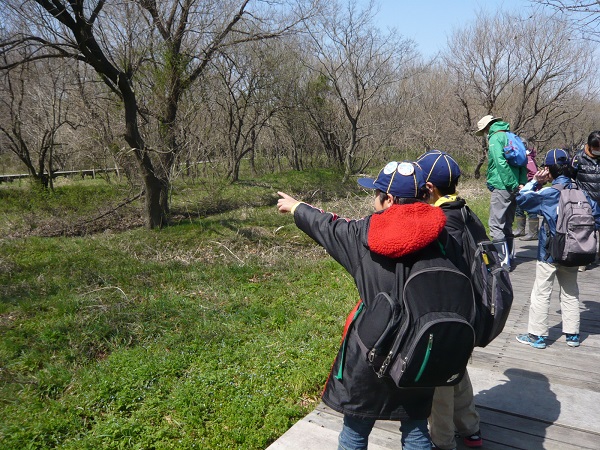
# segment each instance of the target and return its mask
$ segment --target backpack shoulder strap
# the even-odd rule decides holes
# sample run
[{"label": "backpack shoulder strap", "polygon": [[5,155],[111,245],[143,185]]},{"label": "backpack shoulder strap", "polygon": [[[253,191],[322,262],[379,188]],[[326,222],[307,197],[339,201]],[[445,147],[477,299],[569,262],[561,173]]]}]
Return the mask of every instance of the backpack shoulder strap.
[{"label": "backpack shoulder strap", "polygon": [[461,207],[461,214],[465,225],[470,222],[472,221],[472,213],[469,207],[466,204]]},{"label": "backpack shoulder strap", "polygon": [[403,288],[406,281],[409,275],[412,264],[406,262],[400,259],[396,260],[395,269],[394,284],[390,292],[390,296],[395,299],[402,305],[403,299]]},{"label": "backpack shoulder strap", "polygon": [[466,205],[465,204],[462,208],[461,206],[461,215],[464,223],[466,224],[469,218],[469,210],[468,210]]}]

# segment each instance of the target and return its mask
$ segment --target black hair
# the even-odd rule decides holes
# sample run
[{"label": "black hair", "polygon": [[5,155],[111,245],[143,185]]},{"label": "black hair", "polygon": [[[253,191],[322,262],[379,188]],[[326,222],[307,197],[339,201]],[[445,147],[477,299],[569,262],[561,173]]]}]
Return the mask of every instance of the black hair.
[{"label": "black hair", "polygon": [[435,186],[438,190],[442,196],[452,195],[456,193],[456,189],[459,181],[459,178],[454,179],[450,185],[451,186]]},{"label": "black hair", "polygon": [[424,202],[426,201],[427,196],[423,198],[415,198],[395,197],[394,199],[394,203],[402,205],[415,203]]},{"label": "black hair", "polygon": [[547,166],[550,174],[554,180],[559,176],[563,175],[573,179],[573,174],[572,167],[568,164],[555,164]]},{"label": "black hair", "polygon": [[383,203],[387,198],[387,193],[378,189],[375,190],[377,197],[378,195],[379,201],[382,205]]},{"label": "black hair", "polygon": [[600,147],[600,131],[594,131],[589,134],[587,141],[587,146],[592,147],[596,148]]},{"label": "black hair", "polygon": [[[416,198],[410,198],[400,197],[394,196],[393,204],[406,204],[418,202],[422,201],[426,201],[429,197],[429,191],[426,186],[422,186],[424,187],[420,188],[418,194]],[[379,198],[380,203],[384,204],[383,203],[387,198],[387,193],[376,188],[376,194]]]}]

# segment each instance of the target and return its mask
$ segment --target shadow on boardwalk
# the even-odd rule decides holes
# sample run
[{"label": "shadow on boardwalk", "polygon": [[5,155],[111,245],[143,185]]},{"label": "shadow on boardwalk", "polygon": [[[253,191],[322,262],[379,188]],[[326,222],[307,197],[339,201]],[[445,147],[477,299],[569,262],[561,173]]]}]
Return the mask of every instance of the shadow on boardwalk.
[{"label": "shadow on boardwalk", "polygon": [[[542,351],[516,342],[516,335],[527,331],[529,300],[535,274],[536,243],[518,241],[517,256],[519,265],[511,275],[515,297],[511,312],[503,333],[484,349],[477,348],[468,368],[473,385],[476,405],[481,417],[481,428],[485,449],[524,449],[528,450],[549,449],[555,450],[600,449],[600,297],[597,292],[600,281],[600,266],[579,274],[582,345],[578,348],[568,347],[561,332],[561,320],[558,290],[554,288],[549,319],[551,327],[548,347]],[[270,446],[269,450],[332,450],[337,448],[337,438],[342,422],[341,415],[321,404],[316,409],[295,425]],[[370,439],[370,450],[400,449],[400,438],[397,422],[378,421]],[[459,442],[459,448],[466,448]]]},{"label": "shadow on boardwalk", "polygon": [[[548,378],[540,373],[515,368],[503,371],[508,380],[486,390],[480,391],[475,396],[476,405],[490,405],[486,412],[495,412],[501,414],[510,414],[514,417],[528,422],[527,431],[534,438],[529,440],[524,437],[521,439],[528,449],[533,450],[545,448],[543,444],[546,436],[546,429],[556,422],[560,415],[561,405],[556,395],[552,390]],[[532,420],[526,409],[532,407],[542,409],[537,420]],[[524,411],[519,411],[514,404],[516,398],[521,405],[527,405]],[[500,444],[500,439],[490,433],[490,439],[497,439],[497,443]],[[493,433],[499,436],[504,430],[499,433]],[[506,437],[503,441],[509,441]]]}]

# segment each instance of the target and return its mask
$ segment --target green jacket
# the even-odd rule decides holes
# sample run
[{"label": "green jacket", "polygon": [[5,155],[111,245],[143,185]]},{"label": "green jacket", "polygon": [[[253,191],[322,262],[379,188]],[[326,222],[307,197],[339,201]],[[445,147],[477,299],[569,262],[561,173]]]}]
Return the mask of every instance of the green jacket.
[{"label": "green jacket", "polygon": [[509,124],[503,121],[499,121],[493,123],[490,127],[488,138],[488,157],[487,184],[496,189],[515,191],[519,185],[525,185],[527,182],[527,172],[526,167],[516,167],[509,165],[504,155],[503,150],[507,143],[506,135],[503,131],[510,131]]}]

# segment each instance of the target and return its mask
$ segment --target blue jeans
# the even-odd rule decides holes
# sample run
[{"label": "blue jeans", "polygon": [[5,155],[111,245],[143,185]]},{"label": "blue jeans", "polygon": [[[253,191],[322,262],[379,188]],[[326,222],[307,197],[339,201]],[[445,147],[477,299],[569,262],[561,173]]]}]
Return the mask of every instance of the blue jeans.
[{"label": "blue jeans", "polygon": [[[375,423],[374,419],[361,419],[345,415],[343,428],[339,436],[339,443],[338,450],[362,450],[367,449],[368,443],[368,438]],[[431,442],[428,430],[427,418],[419,420],[414,420],[402,421],[400,425],[402,448],[404,450],[431,450]]]}]

